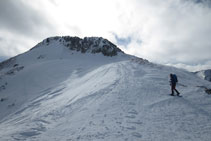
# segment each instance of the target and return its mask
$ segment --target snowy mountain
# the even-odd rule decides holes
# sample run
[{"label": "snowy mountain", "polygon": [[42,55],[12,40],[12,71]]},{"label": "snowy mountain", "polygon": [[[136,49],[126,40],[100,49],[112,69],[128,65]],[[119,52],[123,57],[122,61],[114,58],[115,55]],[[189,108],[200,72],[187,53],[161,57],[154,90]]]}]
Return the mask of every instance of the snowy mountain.
[{"label": "snowy mountain", "polygon": [[195,73],[201,78],[208,81],[211,81],[211,69],[207,69],[209,70],[204,70],[196,72]]},{"label": "snowy mountain", "polygon": [[[163,141],[167,141],[171,140],[176,141],[199,141],[197,140],[208,141],[211,139],[211,99],[210,95],[206,93],[204,88],[211,88],[210,82],[201,79],[189,72],[174,68],[151,63],[146,60],[133,56],[128,55],[121,51],[118,47],[107,40],[102,38],[93,37],[81,39],[77,37],[54,37],[46,39],[27,52],[0,63],[0,141],[24,140],[31,141],[46,141],[53,140],[69,141],[82,140],[131,141],[141,140],[146,141],[156,140]],[[169,96],[170,91],[169,78],[169,73],[175,73],[178,77],[179,83],[177,87],[183,97],[176,97]]]}]

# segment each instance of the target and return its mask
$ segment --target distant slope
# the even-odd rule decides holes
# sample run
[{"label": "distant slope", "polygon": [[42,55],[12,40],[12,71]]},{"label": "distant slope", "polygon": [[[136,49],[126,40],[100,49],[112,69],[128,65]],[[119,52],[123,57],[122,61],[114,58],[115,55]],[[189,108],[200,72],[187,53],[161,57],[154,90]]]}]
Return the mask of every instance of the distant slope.
[{"label": "distant slope", "polygon": [[209,70],[204,70],[196,72],[195,72],[199,77],[203,79],[211,82],[211,69],[207,69]]},{"label": "distant slope", "polygon": [[[75,50],[71,50],[59,42],[53,40],[51,44],[35,48],[21,55],[12,58],[3,64],[0,70],[1,74],[0,85],[2,88],[0,91],[0,98],[3,99],[0,103],[0,141],[15,140],[37,141],[60,140],[74,140],[90,141],[95,140],[128,141],[139,140],[150,141],[152,140],[165,141],[171,140],[176,141],[199,141],[197,140],[209,141],[211,137],[211,101],[210,96],[206,94],[202,86],[209,88],[210,83],[199,78],[195,75],[186,71],[174,68],[151,63],[146,60],[125,54],[119,50],[115,56],[106,56],[102,52],[94,53],[88,49],[85,53]],[[179,82],[178,89],[183,97],[175,97],[169,96],[170,89],[168,78],[169,73],[177,74]]]}]

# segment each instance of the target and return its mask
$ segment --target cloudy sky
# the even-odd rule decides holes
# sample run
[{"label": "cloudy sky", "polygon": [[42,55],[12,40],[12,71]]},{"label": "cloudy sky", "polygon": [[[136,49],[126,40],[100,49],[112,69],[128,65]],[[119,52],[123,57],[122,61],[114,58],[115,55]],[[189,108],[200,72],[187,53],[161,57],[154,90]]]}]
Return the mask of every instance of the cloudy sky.
[{"label": "cloudy sky", "polygon": [[44,39],[50,36],[62,36],[66,35],[83,37],[88,36],[100,36],[108,39],[119,46],[123,50],[127,53],[141,57],[157,63],[172,65],[179,67],[185,68],[192,71],[203,69],[211,68],[211,0],[33,0],[0,0],[0,61],[24,52],[28,50]]}]

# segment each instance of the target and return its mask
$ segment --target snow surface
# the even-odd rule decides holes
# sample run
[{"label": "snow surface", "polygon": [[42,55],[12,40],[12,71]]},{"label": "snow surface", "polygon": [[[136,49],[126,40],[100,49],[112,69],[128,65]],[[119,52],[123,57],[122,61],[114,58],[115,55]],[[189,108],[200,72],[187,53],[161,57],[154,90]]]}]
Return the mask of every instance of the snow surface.
[{"label": "snow surface", "polygon": [[[120,141],[150,141],[154,140],[159,141],[211,141],[211,95],[206,94],[201,86],[211,88],[211,83],[201,79],[191,73],[178,69],[150,63],[148,61],[121,53],[116,56],[110,57],[103,56],[102,54],[93,54],[89,53],[83,54],[75,51],[71,51],[57,42],[48,46],[34,49],[16,57],[12,65],[4,68],[0,70],[0,86],[4,86],[0,91],[0,141],[24,140],[29,141],[47,141],[51,140],[66,141],[84,140],[85,141],[93,140]],[[168,74],[175,73],[178,77],[179,83],[177,87],[183,97],[176,97],[169,96],[170,90]],[[16,68],[24,66],[20,71]],[[6,73],[12,69],[14,73]],[[18,63],[18,67],[13,65]]]}]

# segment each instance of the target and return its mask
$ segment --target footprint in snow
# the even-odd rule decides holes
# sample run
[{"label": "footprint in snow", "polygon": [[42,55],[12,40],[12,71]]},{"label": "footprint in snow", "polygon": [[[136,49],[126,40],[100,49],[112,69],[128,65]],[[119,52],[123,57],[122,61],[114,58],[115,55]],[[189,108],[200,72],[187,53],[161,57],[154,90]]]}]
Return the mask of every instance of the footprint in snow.
[{"label": "footprint in snow", "polygon": [[137,105],[135,103],[131,102],[129,102],[129,105]]},{"label": "footprint in snow", "polygon": [[133,109],[134,110],[132,110],[127,113],[132,114],[138,115],[137,114],[139,113],[137,111]]},{"label": "footprint in snow", "polygon": [[116,123],[118,124],[122,124],[122,122],[117,121]]},{"label": "footprint in snow", "polygon": [[140,121],[127,121],[127,123],[134,124],[138,124],[139,125],[144,124]]},{"label": "footprint in snow", "polygon": [[132,135],[138,138],[141,138],[143,136],[141,134],[137,132],[133,132]]},{"label": "footprint in snow", "polygon": [[97,125],[92,121],[90,121],[89,123],[90,127],[92,125]]},{"label": "footprint in snow", "polygon": [[130,116],[124,116],[127,118],[135,118],[137,116],[133,115],[128,115]]},{"label": "footprint in snow", "polygon": [[83,131],[87,128],[85,127],[84,127],[80,130]]},{"label": "footprint in snow", "polygon": [[126,127],[126,129],[131,130],[136,130],[136,127],[132,126],[133,127]]},{"label": "footprint in snow", "polygon": [[20,135],[26,137],[30,137],[35,136],[40,134],[42,134],[37,131],[26,131],[28,132],[23,132],[19,133]]}]

